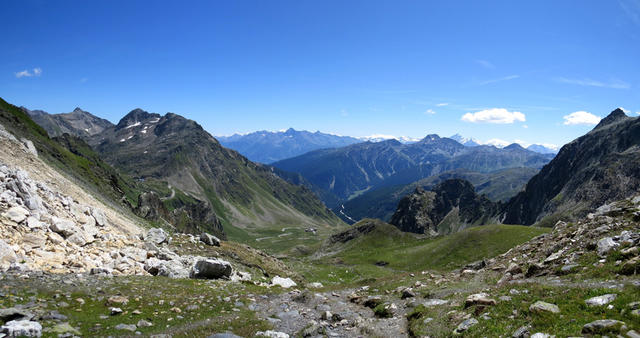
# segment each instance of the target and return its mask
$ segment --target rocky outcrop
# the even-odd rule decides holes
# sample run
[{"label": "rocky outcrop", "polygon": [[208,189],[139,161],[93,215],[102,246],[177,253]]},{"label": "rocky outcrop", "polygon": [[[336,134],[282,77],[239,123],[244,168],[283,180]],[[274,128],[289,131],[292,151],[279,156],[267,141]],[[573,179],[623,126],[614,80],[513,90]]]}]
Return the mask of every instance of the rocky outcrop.
[{"label": "rocky outcrop", "polygon": [[636,193],[640,188],[640,118],[627,117],[621,109],[617,109],[604,119],[589,133],[563,146],[558,155],[527,183],[525,190],[514,197],[506,206],[504,214],[504,224],[533,224],[547,218],[550,226],[560,219],[568,220],[582,217],[601,205],[629,197]]},{"label": "rocky outcrop", "polygon": [[156,192],[151,191],[142,193],[138,196],[138,205],[133,211],[139,216],[152,221],[164,221],[170,224],[178,230],[187,233],[197,233],[202,230],[208,230],[225,239],[226,235],[220,221],[208,203],[196,200],[195,203],[184,203],[170,211]]},{"label": "rocky outcrop", "polygon": [[419,187],[411,194],[401,200],[395,213],[392,218],[390,223],[394,225],[403,231],[434,236],[453,233],[472,225],[481,225],[493,220],[499,209],[499,204],[492,202],[484,196],[477,195],[472,184],[467,181],[458,179],[451,179],[436,185],[432,191],[426,191]]}]

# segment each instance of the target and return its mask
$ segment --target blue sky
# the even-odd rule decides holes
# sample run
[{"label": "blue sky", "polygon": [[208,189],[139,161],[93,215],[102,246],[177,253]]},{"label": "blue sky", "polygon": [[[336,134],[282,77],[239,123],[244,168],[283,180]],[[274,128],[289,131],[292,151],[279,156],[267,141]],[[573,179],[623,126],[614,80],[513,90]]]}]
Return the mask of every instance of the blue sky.
[{"label": "blue sky", "polygon": [[242,132],[294,128],[356,136],[384,134],[420,137],[433,132],[446,136],[457,133],[484,141],[495,138],[540,143],[563,144],[592,129],[593,123],[617,107],[624,107],[632,116],[640,112],[640,0],[574,1],[227,1],[164,2],[160,1],[3,1],[3,49],[0,55],[0,96],[14,104],[55,113],[69,112],[77,106],[115,122],[136,106],[156,113],[175,112],[196,120],[215,136]]}]

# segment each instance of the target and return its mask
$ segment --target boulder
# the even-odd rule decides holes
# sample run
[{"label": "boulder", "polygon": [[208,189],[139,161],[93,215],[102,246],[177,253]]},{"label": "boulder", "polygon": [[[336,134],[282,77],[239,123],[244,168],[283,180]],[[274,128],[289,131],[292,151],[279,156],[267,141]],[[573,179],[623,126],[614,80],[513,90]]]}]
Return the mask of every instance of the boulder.
[{"label": "boulder", "polygon": [[512,338],[530,338],[530,331],[531,327],[528,325],[526,325],[519,328],[513,333]]},{"label": "boulder", "polygon": [[11,308],[0,309],[0,321],[4,322],[16,320],[29,320],[33,318],[33,314],[25,310],[13,307],[9,307]]},{"label": "boulder", "polygon": [[1,215],[8,219],[16,223],[20,223],[26,219],[29,215],[29,211],[26,209],[20,206],[15,206],[10,208],[5,212]]},{"label": "boulder", "polygon": [[12,263],[14,263],[18,261],[18,259],[12,247],[7,244],[6,242],[1,239],[0,240],[0,269],[4,269],[8,268],[11,264]]},{"label": "boulder", "polygon": [[483,260],[478,260],[480,261],[473,262],[467,265],[462,269],[465,270],[475,270],[473,271],[479,270],[485,267],[486,267],[486,262]]},{"label": "boulder", "polygon": [[97,225],[101,227],[105,227],[108,223],[107,219],[103,211],[99,209],[92,208],[91,210],[91,214],[95,220]]},{"label": "boulder", "polygon": [[614,334],[618,334],[627,328],[625,323],[621,321],[608,319],[602,320],[597,320],[587,324],[583,326],[582,331],[583,334],[598,335]]},{"label": "boulder", "polygon": [[77,329],[73,327],[67,322],[63,323],[60,323],[54,326],[50,331],[58,336],[82,336],[81,332]]},{"label": "boulder", "polygon": [[630,259],[623,263],[622,267],[620,268],[619,273],[625,275],[632,275],[636,274],[640,272],[640,257],[635,257],[631,259]]},{"label": "boulder", "polygon": [[271,284],[273,286],[279,286],[283,288],[288,288],[293,287],[298,285],[294,282],[294,281],[289,278],[284,278],[277,276],[272,279]]},{"label": "boulder", "polygon": [[600,257],[604,257],[611,251],[615,248],[619,246],[619,244],[613,240],[614,239],[610,237],[606,237],[601,239],[597,242],[597,252]]},{"label": "boulder", "polygon": [[288,338],[290,337],[288,334],[281,332],[269,330],[265,331],[260,331],[256,332],[255,336],[258,337],[278,338]]},{"label": "boulder", "polygon": [[40,337],[42,334],[42,325],[38,322],[26,320],[15,320],[5,323],[0,329],[0,333],[4,334],[8,337]]},{"label": "boulder", "polygon": [[475,305],[489,306],[490,305],[496,305],[497,302],[493,299],[488,298],[488,294],[484,293],[480,293],[476,294],[473,294],[467,297],[465,301],[465,308]]},{"label": "boulder", "polygon": [[204,259],[197,261],[191,270],[190,275],[191,278],[204,279],[216,279],[223,278],[227,279],[231,276],[232,270],[231,264],[226,261],[218,259]]},{"label": "boulder", "polygon": [[66,238],[72,235],[80,230],[75,224],[74,222],[68,219],[59,218],[54,216],[51,220],[50,230],[59,234]]},{"label": "boulder", "polygon": [[596,306],[602,306],[608,304],[616,299],[617,295],[615,294],[606,294],[604,295],[590,298],[586,300],[585,301],[586,305],[591,307]]},{"label": "boulder", "polygon": [[454,334],[458,335],[463,333],[465,332],[472,327],[480,323],[475,318],[471,318],[464,321],[460,324],[457,327],[454,331]]},{"label": "boulder", "polygon": [[416,296],[415,292],[411,289],[409,288],[407,288],[402,291],[401,299],[411,298],[416,297]]},{"label": "boulder", "polygon": [[145,241],[148,242],[158,245],[165,243],[168,243],[168,236],[166,232],[162,229],[158,228],[151,228],[147,233],[144,238]]},{"label": "boulder", "polygon": [[220,240],[215,236],[211,235],[207,233],[202,233],[200,236],[200,241],[201,241],[206,244],[212,246],[220,246]]},{"label": "boulder", "polygon": [[76,245],[80,246],[84,246],[95,241],[94,237],[79,229],[75,233],[67,238],[67,241]]},{"label": "boulder", "polygon": [[137,326],[134,324],[121,324],[123,323],[116,325],[114,328],[117,330],[121,330],[133,332],[137,330]]},{"label": "boulder", "polygon": [[521,267],[518,264],[514,263],[510,263],[509,267],[507,268],[506,273],[511,273],[509,274],[514,275],[519,274],[523,272]]},{"label": "boulder", "polygon": [[540,312],[560,313],[560,309],[557,305],[541,301],[537,301],[529,307],[530,312],[542,313]]}]

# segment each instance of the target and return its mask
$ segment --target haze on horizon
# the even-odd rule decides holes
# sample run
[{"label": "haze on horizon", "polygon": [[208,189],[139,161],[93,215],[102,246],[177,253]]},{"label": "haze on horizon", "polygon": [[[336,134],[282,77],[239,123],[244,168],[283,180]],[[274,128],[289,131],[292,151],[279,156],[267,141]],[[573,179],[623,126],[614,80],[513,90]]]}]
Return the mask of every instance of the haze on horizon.
[{"label": "haze on horizon", "polygon": [[175,3],[171,2],[93,2],[67,1],[63,3],[35,1],[5,2],[5,47],[0,58],[0,95],[9,102],[54,113],[70,112],[77,106],[114,122],[136,107],[157,113],[174,112],[195,120],[215,135],[293,128],[359,137],[380,134],[420,138],[433,132],[445,137],[456,133],[483,141],[494,139],[561,145],[583,134],[614,109],[621,106],[631,117],[640,112],[640,66],[640,0],[596,2],[544,1],[529,3],[506,1],[440,3],[411,1],[343,2],[260,1]]}]

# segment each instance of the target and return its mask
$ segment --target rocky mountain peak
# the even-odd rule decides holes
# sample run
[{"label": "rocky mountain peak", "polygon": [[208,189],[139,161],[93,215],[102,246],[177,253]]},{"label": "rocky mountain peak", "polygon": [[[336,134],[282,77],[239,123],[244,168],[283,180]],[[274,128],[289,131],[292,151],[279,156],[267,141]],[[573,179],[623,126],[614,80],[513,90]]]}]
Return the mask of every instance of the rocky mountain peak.
[{"label": "rocky mountain peak", "polygon": [[86,113],[86,111],[85,111],[79,107],[76,107],[73,111],[73,113]]},{"label": "rocky mountain peak", "polygon": [[477,195],[473,186],[470,182],[460,179],[449,179],[437,185],[430,191],[426,191],[421,187],[417,187],[413,193],[404,197],[400,202],[397,209],[390,222],[402,231],[429,235],[433,236],[454,233],[472,225],[486,224],[498,211],[498,205],[490,201],[484,196]]},{"label": "rocky mountain peak", "polygon": [[419,142],[422,143],[428,143],[437,141],[441,139],[438,134],[430,134],[426,136]]},{"label": "rocky mountain peak", "polygon": [[509,145],[503,148],[503,149],[512,150],[526,150],[520,144],[516,143],[513,143]]},{"label": "rocky mountain peak", "polygon": [[628,117],[625,113],[621,108],[618,108],[613,111],[606,117],[602,119],[599,123],[594,129],[602,128],[602,127],[627,119]]},{"label": "rocky mountain peak", "polygon": [[136,108],[123,117],[116,126],[116,130],[118,130],[132,126],[136,124],[136,123],[140,123],[146,120],[154,118],[159,118],[162,116],[154,113],[150,113],[139,108]]}]

